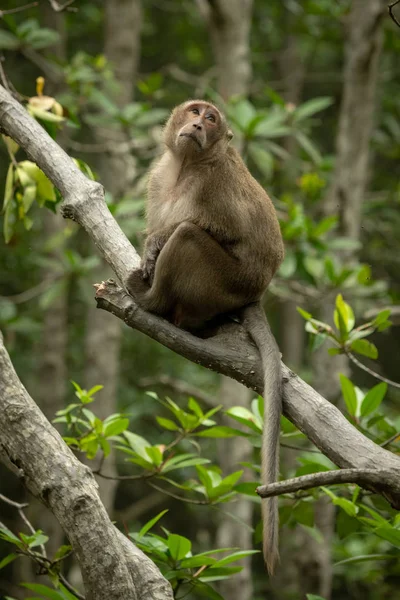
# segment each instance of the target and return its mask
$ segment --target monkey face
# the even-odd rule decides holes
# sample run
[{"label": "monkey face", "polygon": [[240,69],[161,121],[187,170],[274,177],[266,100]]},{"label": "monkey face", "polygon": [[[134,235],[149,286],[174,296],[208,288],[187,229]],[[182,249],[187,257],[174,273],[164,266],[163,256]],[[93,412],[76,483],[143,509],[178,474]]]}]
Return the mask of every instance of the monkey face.
[{"label": "monkey face", "polygon": [[213,147],[219,140],[224,139],[229,141],[230,137],[224,117],[214,105],[203,101],[190,101],[176,108],[167,126],[166,133],[166,141],[173,151],[186,156],[192,154],[197,155]]}]

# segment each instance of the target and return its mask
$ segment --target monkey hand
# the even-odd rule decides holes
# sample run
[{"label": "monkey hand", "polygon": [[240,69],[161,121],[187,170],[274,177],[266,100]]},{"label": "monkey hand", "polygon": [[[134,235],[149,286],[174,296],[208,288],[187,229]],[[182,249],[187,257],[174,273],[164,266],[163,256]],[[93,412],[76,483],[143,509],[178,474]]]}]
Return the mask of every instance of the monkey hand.
[{"label": "monkey hand", "polygon": [[148,281],[151,286],[154,276],[155,267],[158,256],[161,250],[162,246],[159,242],[159,238],[153,236],[149,236],[146,241],[144,252],[141,263],[141,267],[142,275],[143,279]]}]

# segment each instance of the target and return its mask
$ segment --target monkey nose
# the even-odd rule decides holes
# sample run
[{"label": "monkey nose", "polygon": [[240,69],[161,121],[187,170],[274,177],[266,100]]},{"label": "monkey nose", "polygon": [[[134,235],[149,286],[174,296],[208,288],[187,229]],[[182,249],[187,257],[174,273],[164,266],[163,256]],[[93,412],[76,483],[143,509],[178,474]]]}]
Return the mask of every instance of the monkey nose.
[{"label": "monkey nose", "polygon": [[200,130],[202,129],[202,125],[197,123],[194,123],[193,126],[195,129]]}]

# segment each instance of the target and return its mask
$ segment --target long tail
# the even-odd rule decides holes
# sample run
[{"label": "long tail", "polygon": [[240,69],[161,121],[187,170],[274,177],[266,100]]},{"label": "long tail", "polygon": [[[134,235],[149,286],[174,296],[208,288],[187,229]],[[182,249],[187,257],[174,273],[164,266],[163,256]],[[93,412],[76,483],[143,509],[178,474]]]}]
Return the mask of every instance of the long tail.
[{"label": "long tail", "polygon": [[[243,323],[258,348],[261,356],[264,375],[264,427],[261,456],[262,474],[262,484],[268,484],[276,482],[279,476],[279,445],[280,419],[282,411],[282,382],[280,352],[262,307],[258,303],[249,305],[243,311]],[[279,559],[279,526],[278,503],[277,497],[262,499],[263,533],[263,550],[264,558],[269,574],[272,575]]]}]

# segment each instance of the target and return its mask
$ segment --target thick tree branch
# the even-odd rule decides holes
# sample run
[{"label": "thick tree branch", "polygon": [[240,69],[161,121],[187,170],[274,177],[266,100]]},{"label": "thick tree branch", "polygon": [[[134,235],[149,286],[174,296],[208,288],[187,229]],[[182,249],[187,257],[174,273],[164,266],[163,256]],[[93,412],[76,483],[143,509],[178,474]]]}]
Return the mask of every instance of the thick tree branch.
[{"label": "thick tree branch", "polygon": [[[99,306],[120,318],[128,325],[138,330],[192,361],[230,377],[262,394],[263,386],[261,364],[257,350],[242,327],[235,323],[225,325],[216,336],[203,340],[176,328],[165,320],[145,312],[135,304],[131,296],[111,280],[97,286],[96,298]],[[283,375],[284,413],[316,446],[338,466],[342,468],[387,470],[392,469],[400,475],[400,458],[375,444],[354,427],[335,406],[331,404],[282,363]],[[400,507],[400,494],[397,486],[391,490],[390,486],[384,489],[384,495],[393,506]]]},{"label": "thick tree branch", "polygon": [[370,490],[382,492],[386,489],[390,491],[396,490],[400,498],[400,483],[398,470],[354,469],[343,469],[336,471],[320,472],[294,478],[257,488],[257,493],[263,498],[275,496],[283,494],[296,492],[322,486],[353,483]]},{"label": "thick tree branch", "polygon": [[112,524],[98,495],[96,482],[91,471],[76,458],[57,432],[46,419],[19,380],[15,372],[0,335],[0,455],[6,455],[9,461],[18,468],[20,477],[27,489],[53,512],[69,539],[81,568],[87,600],[100,600],[106,597],[111,600],[159,600],[172,599],[172,592],[169,585],[152,562],[121,533]]},{"label": "thick tree branch", "polygon": [[[12,97],[4,88],[0,87],[0,128],[21,145],[62,192],[64,199],[61,209],[65,217],[73,218],[84,227],[123,284],[130,270],[138,266],[139,257],[109,212],[102,197],[102,189],[100,185],[87,180],[72,161]],[[107,283],[98,287],[96,296],[100,307],[116,315],[129,325],[145,333],[176,352],[197,363],[233,378],[258,392],[262,391],[261,366],[258,353],[243,328],[234,323],[227,325],[214,337],[204,340],[176,328],[164,320],[141,310],[124,290],[114,283]],[[338,409],[325,400],[319,394],[283,365],[284,389],[284,413],[327,456],[340,468],[400,470],[400,458],[375,444],[351,425]],[[391,492],[385,491],[385,495],[394,507],[399,505],[399,496],[396,488]]]}]

